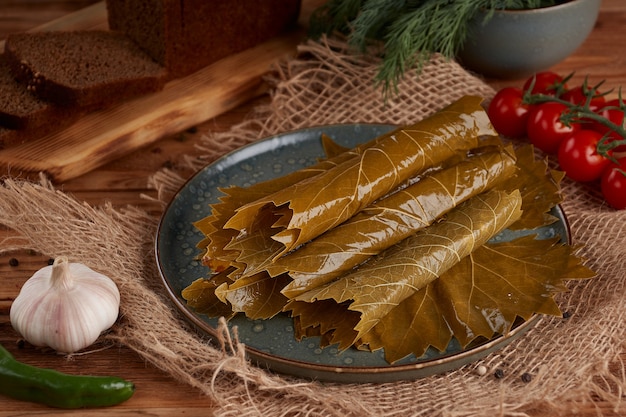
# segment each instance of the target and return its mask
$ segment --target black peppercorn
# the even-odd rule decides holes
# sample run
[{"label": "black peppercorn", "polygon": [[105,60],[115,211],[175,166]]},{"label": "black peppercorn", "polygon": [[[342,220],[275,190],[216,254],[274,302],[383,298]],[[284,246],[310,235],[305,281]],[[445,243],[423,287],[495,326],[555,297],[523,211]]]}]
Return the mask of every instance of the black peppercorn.
[{"label": "black peppercorn", "polygon": [[500,379],[504,377],[504,371],[501,369],[497,369],[494,374],[495,378]]},{"label": "black peppercorn", "polygon": [[9,263],[10,266],[15,267],[19,265],[19,263],[18,259],[14,258],[10,258]]},{"label": "black peppercorn", "polygon": [[521,379],[523,382],[527,383],[531,382],[532,378],[532,376],[531,374],[526,372],[522,374]]}]

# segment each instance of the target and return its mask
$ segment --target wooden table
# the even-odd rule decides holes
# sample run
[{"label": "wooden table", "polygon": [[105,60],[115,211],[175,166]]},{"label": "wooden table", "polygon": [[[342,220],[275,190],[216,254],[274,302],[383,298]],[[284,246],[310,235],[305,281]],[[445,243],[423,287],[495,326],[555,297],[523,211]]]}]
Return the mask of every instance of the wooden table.
[{"label": "wooden table", "polygon": [[[9,323],[9,308],[24,281],[48,261],[43,256],[26,253],[0,256],[0,343],[22,361],[39,366],[54,368],[62,372],[103,374],[117,375],[133,380],[137,386],[137,392],[129,401],[117,407],[115,411],[122,413],[161,416],[208,416],[212,407],[211,401],[185,385],[176,382],[125,347],[112,348],[83,357],[77,356],[71,361],[53,354],[45,354],[28,347],[20,349],[16,343],[19,338]],[[198,126],[197,132],[183,132],[166,138],[91,172],[61,184],[62,189],[93,205],[110,200],[115,206],[135,205],[158,215],[160,206],[139,197],[141,193],[155,195],[147,186],[149,176],[162,167],[174,163],[184,155],[192,153],[194,143],[206,132],[224,130],[241,121],[252,107],[267,97],[250,102]],[[572,83],[581,82],[586,75],[593,84],[605,79],[605,87],[617,89],[626,82],[626,45],[623,41],[623,31],[626,26],[626,2],[622,0],[604,0],[599,18],[592,34],[577,52],[551,69],[563,74],[576,71]],[[94,0],[3,0],[0,4],[0,40],[9,33],[30,29],[94,3]],[[18,415],[70,415],[70,411],[52,410],[42,406],[0,397],[0,416]],[[495,87],[520,84],[520,80],[489,80]],[[612,415],[609,405],[598,399],[597,406],[608,416]],[[86,410],[80,415],[99,416],[111,410]],[[586,416],[596,416],[596,409],[590,405]],[[10,231],[0,229],[0,239],[10,235]],[[14,257],[19,260],[19,266],[11,266],[9,260]],[[626,362],[626,351],[621,356]]]}]

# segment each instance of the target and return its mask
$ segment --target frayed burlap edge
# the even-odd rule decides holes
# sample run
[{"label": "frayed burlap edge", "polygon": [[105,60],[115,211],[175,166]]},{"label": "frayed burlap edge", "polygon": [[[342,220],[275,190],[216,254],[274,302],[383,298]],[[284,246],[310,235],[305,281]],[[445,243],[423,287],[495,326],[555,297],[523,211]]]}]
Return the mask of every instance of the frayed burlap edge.
[{"label": "frayed burlap edge", "polygon": [[[123,295],[121,320],[107,337],[135,349],[141,356],[177,379],[211,396],[216,403],[215,416],[490,416],[565,415],[592,410],[598,397],[612,408],[596,410],[598,415],[624,412],[623,398],[626,380],[622,355],[626,347],[625,300],[626,266],[622,251],[625,242],[626,212],[615,212],[603,206],[595,191],[566,181],[564,207],[571,224],[573,242],[584,245],[582,253],[599,277],[571,285],[570,291],[558,297],[562,309],[572,314],[569,319],[546,317],[518,341],[478,362],[449,373],[413,381],[379,384],[321,384],[269,373],[246,362],[245,349],[222,325],[218,347],[201,338],[181,319],[158,283],[158,273],[152,251],[156,220],[137,209],[115,210],[108,206],[92,208],[55,189],[44,180],[38,184],[8,178],[0,189],[0,223],[18,231],[22,238],[1,243],[3,250],[30,248],[51,256],[65,255],[80,260],[116,279]],[[226,133],[205,138],[198,156],[191,156],[182,168],[160,172],[151,180],[165,202],[193,171],[232,149],[276,132],[314,125],[363,121],[401,124],[418,119],[464,94],[480,94],[488,98],[494,91],[454,63],[436,56],[419,78],[407,77],[400,86],[401,95],[392,102],[384,103],[370,81],[377,67],[374,59],[349,55],[340,40],[302,45],[299,57],[278,67],[269,81],[275,86],[271,104],[256,111],[248,121]],[[482,376],[475,372],[479,364],[492,371]],[[498,368],[505,372],[499,380],[491,373]],[[521,381],[524,373],[533,376],[530,382]]]}]

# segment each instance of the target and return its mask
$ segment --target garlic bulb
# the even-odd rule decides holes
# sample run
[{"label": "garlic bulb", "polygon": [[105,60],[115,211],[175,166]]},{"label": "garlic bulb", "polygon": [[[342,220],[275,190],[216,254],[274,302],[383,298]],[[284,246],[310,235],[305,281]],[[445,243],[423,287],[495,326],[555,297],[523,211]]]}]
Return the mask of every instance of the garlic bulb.
[{"label": "garlic bulb", "polygon": [[47,346],[64,353],[76,352],[94,343],[101,333],[112,326],[117,319],[119,313],[120,293],[115,283],[109,278],[79,263],[69,263],[67,257],[58,257],[52,265],[42,268],[26,281],[12,305],[10,311],[10,320],[13,327],[25,340],[36,346]]}]

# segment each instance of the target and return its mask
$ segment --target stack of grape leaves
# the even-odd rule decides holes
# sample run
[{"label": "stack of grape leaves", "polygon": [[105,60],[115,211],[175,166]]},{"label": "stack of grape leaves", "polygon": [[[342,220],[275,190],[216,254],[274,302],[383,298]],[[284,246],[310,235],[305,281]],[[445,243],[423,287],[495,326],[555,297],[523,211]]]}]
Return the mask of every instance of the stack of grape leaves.
[{"label": "stack of grape leaves", "polygon": [[252,319],[269,319],[278,314],[292,315],[296,337],[320,336],[322,346],[337,344],[340,350],[351,348],[371,350],[384,349],[385,359],[391,364],[411,354],[420,357],[431,346],[443,352],[454,337],[462,347],[509,332],[518,320],[527,320],[536,314],[561,315],[554,294],[566,290],[565,280],[592,278],[594,274],[576,254],[576,250],[559,236],[540,240],[534,233],[521,233],[513,240],[497,239],[503,229],[532,231],[558,220],[549,213],[561,201],[560,184],[563,174],[549,169],[546,161],[536,159],[531,145],[515,146],[503,142],[492,129],[479,97],[467,96],[414,125],[398,128],[352,149],[344,149],[322,134],[326,158],[313,166],[245,188],[233,186],[222,190],[225,195],[213,205],[211,215],[194,224],[206,237],[197,245],[202,251],[202,261],[213,271],[213,276],[198,279],[183,290],[182,296],[197,313],[229,318],[241,313]]}]

